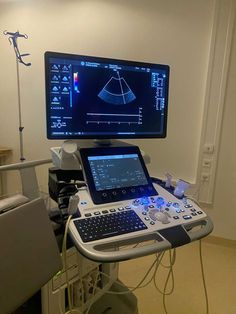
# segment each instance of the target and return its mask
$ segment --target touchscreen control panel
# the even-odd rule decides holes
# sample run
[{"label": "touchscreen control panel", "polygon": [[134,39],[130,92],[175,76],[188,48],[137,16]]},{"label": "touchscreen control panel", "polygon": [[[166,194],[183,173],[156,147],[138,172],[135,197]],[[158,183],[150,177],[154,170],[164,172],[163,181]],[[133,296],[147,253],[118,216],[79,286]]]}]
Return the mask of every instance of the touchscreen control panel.
[{"label": "touchscreen control panel", "polygon": [[132,199],[138,197],[153,196],[157,194],[157,193],[153,186],[142,157],[138,147],[134,146],[129,146],[127,147],[90,148],[80,150],[81,159],[84,172],[90,193],[94,203],[97,204],[107,203],[121,200]]}]

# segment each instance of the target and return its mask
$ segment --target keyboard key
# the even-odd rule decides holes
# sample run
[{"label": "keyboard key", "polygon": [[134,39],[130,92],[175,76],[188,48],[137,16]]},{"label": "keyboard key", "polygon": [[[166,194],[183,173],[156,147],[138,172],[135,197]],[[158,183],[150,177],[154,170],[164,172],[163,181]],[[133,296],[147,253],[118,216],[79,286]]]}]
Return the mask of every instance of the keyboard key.
[{"label": "keyboard key", "polygon": [[103,214],[107,214],[108,212],[108,210],[103,210],[102,212]]}]

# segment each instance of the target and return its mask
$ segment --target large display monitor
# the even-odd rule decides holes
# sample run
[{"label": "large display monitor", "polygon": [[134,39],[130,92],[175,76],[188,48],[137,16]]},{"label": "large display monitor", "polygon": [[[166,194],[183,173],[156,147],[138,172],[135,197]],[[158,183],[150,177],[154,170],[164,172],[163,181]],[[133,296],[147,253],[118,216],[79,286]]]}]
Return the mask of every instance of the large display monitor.
[{"label": "large display monitor", "polygon": [[161,138],[166,137],[169,79],[169,65],[164,65],[87,56],[51,52],[45,52],[46,93],[47,133],[48,139],[115,139],[142,138]]}]

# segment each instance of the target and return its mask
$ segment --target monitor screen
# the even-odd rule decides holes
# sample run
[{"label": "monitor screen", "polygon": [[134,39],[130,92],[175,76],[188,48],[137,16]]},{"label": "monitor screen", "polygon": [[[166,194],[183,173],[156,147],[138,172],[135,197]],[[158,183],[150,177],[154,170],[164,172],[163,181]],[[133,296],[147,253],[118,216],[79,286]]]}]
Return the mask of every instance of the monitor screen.
[{"label": "monitor screen", "polygon": [[139,186],[148,184],[146,177],[141,164],[139,158],[138,154],[120,154],[116,155],[92,156],[87,157],[88,159],[96,190],[98,191],[114,189],[129,187]]},{"label": "monitor screen", "polygon": [[46,93],[47,135],[49,139],[97,139],[149,138],[161,138],[166,137],[169,77],[169,66],[165,65],[147,63],[78,55],[50,52],[45,52]]}]

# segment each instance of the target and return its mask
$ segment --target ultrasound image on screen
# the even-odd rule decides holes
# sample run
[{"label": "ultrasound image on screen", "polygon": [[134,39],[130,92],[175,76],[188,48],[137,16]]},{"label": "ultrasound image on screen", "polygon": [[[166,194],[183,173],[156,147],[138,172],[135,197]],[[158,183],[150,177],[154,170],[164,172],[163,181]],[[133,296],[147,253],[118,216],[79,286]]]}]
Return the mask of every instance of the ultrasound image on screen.
[{"label": "ultrasound image on screen", "polygon": [[90,168],[93,178],[96,190],[100,191],[119,188],[126,187],[131,187],[144,185],[148,185],[147,179],[144,172],[138,156],[137,154],[126,154],[122,155],[95,156],[88,157]]},{"label": "ultrasound image on screen", "polygon": [[48,138],[84,138],[82,137],[95,138],[103,137],[114,138],[163,137],[165,137],[167,116],[168,92],[169,67],[164,65],[158,65],[92,57],[80,56],[71,57],[69,55],[49,53],[49,57],[46,57],[46,80],[47,128]]}]

